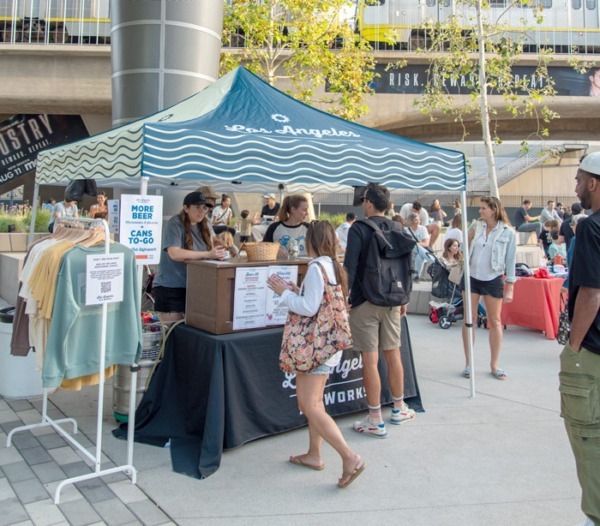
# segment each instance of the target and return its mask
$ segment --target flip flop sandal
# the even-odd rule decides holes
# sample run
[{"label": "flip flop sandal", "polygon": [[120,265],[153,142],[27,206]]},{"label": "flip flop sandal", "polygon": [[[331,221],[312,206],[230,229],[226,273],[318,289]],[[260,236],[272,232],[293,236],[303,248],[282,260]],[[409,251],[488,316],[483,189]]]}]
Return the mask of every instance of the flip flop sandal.
[{"label": "flip flop sandal", "polygon": [[466,367],[463,371],[462,376],[465,378],[469,379],[471,375],[470,368]]},{"label": "flip flop sandal", "polygon": [[304,461],[300,456],[296,457],[297,456],[290,456],[289,461],[291,463],[295,465],[307,468],[312,470],[319,471],[323,470],[326,466],[324,464],[318,465],[309,464]]},{"label": "flip flop sandal", "polygon": [[363,472],[366,467],[366,462],[362,462],[350,473],[343,473],[341,477],[338,482],[338,488],[342,489],[346,488]]},{"label": "flip flop sandal", "polygon": [[491,373],[494,377],[500,380],[506,380],[507,377],[506,374],[503,369],[497,368],[499,369],[497,369]]}]

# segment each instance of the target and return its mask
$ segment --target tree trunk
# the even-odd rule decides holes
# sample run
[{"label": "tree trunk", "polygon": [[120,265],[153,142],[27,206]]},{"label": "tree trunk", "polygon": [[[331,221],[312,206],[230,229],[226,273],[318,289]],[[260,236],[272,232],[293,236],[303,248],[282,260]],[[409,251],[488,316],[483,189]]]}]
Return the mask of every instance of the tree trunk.
[{"label": "tree trunk", "polygon": [[486,37],[483,26],[482,4],[482,0],[477,0],[476,4],[477,18],[477,26],[479,49],[479,85],[481,105],[481,116],[482,132],[486,154],[488,170],[489,188],[491,196],[499,198],[499,192],[496,173],[495,158],[490,130],[490,120],[486,76]]}]

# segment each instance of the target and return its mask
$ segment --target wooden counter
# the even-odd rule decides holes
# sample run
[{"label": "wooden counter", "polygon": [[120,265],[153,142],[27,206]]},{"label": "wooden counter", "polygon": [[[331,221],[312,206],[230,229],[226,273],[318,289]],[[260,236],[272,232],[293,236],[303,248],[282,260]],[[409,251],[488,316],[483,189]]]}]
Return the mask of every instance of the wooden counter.
[{"label": "wooden counter", "polygon": [[211,261],[188,261],[187,269],[186,324],[213,334],[227,334],[240,331],[233,331],[233,316],[236,267],[263,267],[273,265],[298,265],[298,286],[302,282],[307,270],[308,259],[263,261],[250,262],[246,259],[239,259],[235,258],[223,262]]}]

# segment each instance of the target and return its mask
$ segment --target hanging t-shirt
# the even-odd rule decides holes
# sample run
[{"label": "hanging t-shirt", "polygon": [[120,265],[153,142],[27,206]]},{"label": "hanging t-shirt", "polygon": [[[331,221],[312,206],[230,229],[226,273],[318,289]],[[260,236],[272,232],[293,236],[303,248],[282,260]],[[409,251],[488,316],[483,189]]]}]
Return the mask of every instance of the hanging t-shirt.
[{"label": "hanging t-shirt", "polygon": [[[100,369],[101,315],[102,305],[85,306],[86,276],[86,261],[87,255],[104,253],[104,247],[93,247],[87,248],[78,246],[67,252],[63,258],[58,275],[55,300],[46,349],[42,378],[44,387],[58,387],[63,378],[74,378],[97,373]],[[116,243],[110,246],[110,254],[122,253],[124,257],[123,280],[124,284],[123,301],[109,304],[106,335],[105,367],[115,364],[130,364],[138,361],[141,355],[142,345],[142,331],[140,313],[140,297],[137,285],[135,255],[130,249],[120,244]]]}]

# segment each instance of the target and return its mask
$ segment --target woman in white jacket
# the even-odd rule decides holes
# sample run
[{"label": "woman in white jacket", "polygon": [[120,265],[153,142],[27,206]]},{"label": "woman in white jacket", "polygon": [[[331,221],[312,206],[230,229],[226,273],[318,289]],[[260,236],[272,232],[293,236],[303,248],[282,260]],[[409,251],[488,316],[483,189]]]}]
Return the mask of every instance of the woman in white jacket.
[{"label": "woman in white jacket", "polygon": [[[344,489],[367,467],[359,455],[349,447],[335,421],[327,414],[323,401],[323,394],[330,369],[340,363],[342,352],[338,351],[324,364],[309,372],[296,374],[296,394],[299,408],[308,420],[309,432],[309,449],[305,454],[289,457],[290,463],[315,470],[324,470],[321,452],[323,438],[342,456],[343,472],[337,486]],[[311,223],[307,231],[306,246],[308,255],[314,259],[309,263],[308,270],[300,288],[291,282],[287,283],[275,275],[268,278],[268,286],[281,297],[281,302],[293,312],[305,316],[314,316],[319,310],[325,289],[325,283],[322,270],[327,274],[328,283],[340,284],[345,298],[348,294],[345,271],[336,258],[338,248],[336,235],[333,226],[325,221]]]},{"label": "woman in white jacket", "polygon": [[[489,342],[491,353],[490,367],[492,376],[500,380],[506,380],[506,374],[499,366],[499,357],[502,344],[503,332],[501,320],[502,302],[512,302],[515,278],[516,248],[516,240],[515,231],[511,226],[501,202],[496,197],[482,197],[479,210],[480,218],[469,230],[469,261],[471,293],[472,319],[477,319],[477,310],[480,297],[483,296],[489,328]],[[466,363],[463,375],[468,379],[471,373],[468,349],[468,331],[465,319],[462,332]]]}]

